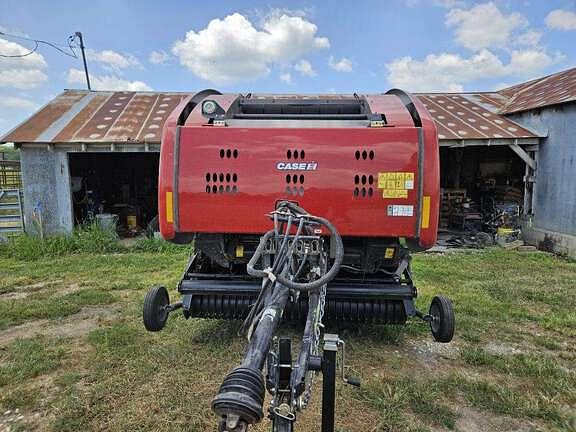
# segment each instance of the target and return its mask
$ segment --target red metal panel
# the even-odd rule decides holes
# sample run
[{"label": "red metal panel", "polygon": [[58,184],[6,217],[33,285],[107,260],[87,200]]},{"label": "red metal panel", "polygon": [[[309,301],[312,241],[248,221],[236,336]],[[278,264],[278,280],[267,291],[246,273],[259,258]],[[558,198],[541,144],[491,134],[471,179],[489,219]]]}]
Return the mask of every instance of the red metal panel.
[{"label": "red metal panel", "polygon": [[[183,127],[181,131],[179,169],[178,180],[179,232],[194,232],[264,233],[271,225],[264,215],[272,209],[277,200],[285,199],[294,200],[312,213],[326,217],[334,223],[343,236],[415,237],[416,223],[417,187],[408,191],[408,198],[385,199],[378,185],[378,174],[385,172],[415,172],[415,184],[418,184],[418,135],[415,127],[335,129],[318,129]],[[388,208],[391,204],[413,206],[414,216],[388,216]],[[278,168],[278,162],[289,163],[317,164],[315,170],[283,170]],[[375,156],[356,159],[356,151],[369,155],[372,150]],[[287,157],[288,150],[299,155],[297,159]],[[366,177],[366,184],[362,184],[362,176]],[[304,158],[300,158],[302,149],[305,153]],[[356,174],[360,184],[355,184]],[[358,196],[353,195],[358,187]],[[228,149],[232,156],[227,158]],[[236,149],[238,156],[233,158]],[[366,192],[363,198],[362,187]]]}]

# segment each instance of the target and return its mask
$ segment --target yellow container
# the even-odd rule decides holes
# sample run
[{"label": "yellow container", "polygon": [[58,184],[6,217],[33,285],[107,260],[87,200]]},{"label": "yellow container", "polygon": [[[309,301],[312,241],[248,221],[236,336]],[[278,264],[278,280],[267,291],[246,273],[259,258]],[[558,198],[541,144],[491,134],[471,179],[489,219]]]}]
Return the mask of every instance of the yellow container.
[{"label": "yellow container", "polygon": [[512,228],[507,228],[499,227],[497,230],[497,235],[500,237],[505,238],[509,236],[515,232],[516,230]]},{"label": "yellow container", "polygon": [[137,219],[136,215],[128,215],[127,218],[127,225],[128,229],[135,229],[137,226]]}]

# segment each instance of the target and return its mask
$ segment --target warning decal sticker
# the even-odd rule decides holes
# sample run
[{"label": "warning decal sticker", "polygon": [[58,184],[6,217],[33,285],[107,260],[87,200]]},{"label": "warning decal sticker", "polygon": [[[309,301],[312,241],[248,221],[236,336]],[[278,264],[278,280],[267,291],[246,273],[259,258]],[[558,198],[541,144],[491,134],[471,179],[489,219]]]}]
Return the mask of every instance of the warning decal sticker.
[{"label": "warning decal sticker", "polygon": [[378,175],[378,188],[383,189],[382,194],[383,198],[391,198],[404,199],[408,198],[408,190],[414,189],[414,172],[380,172]]},{"label": "warning decal sticker", "polygon": [[387,215],[395,217],[399,216],[403,216],[412,217],[413,215],[413,209],[414,209],[412,205],[389,205],[387,208]]}]

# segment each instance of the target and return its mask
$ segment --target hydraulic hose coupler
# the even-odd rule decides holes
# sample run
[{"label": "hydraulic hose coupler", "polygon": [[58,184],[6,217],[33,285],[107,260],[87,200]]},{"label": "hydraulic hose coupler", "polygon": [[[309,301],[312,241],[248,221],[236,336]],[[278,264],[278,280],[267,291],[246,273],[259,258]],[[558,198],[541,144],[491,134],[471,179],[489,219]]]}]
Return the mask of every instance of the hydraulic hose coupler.
[{"label": "hydraulic hose coupler", "polygon": [[253,368],[241,367],[237,367],[230,373],[226,377],[220,387],[219,392],[213,400],[211,406],[214,413],[220,416],[225,426],[224,430],[233,431],[244,429],[242,423],[249,425],[257,423],[261,421],[263,417],[263,407],[265,392],[265,386],[263,377],[261,371]]}]

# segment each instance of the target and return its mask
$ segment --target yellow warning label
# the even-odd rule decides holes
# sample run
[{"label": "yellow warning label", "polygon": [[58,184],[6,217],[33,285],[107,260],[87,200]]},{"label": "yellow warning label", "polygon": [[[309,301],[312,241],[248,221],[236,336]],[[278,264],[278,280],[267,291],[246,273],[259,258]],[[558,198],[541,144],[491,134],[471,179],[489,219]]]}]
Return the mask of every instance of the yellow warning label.
[{"label": "yellow warning label", "polygon": [[383,189],[383,198],[389,198],[404,199],[408,198],[408,190],[414,189],[414,180],[415,176],[413,172],[380,172],[378,175],[378,188]]},{"label": "yellow warning label", "polygon": [[242,245],[237,245],[236,248],[235,253],[236,251],[236,256],[237,258],[241,258],[244,257],[244,246]]},{"label": "yellow warning label", "polygon": [[394,257],[394,253],[395,249],[393,248],[386,248],[385,251],[385,259],[392,259]]},{"label": "yellow warning label", "polygon": [[404,199],[408,197],[408,192],[407,190],[389,189],[384,189],[383,192],[383,198],[400,198]]}]

